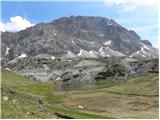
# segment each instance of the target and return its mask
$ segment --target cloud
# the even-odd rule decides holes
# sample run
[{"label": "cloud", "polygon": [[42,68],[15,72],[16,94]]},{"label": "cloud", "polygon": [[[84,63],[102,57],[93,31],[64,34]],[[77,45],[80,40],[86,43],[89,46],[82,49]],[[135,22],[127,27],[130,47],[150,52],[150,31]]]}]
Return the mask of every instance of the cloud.
[{"label": "cloud", "polygon": [[20,16],[13,16],[15,17],[10,17],[9,21],[10,19],[10,21],[6,23],[4,23],[0,22],[0,31],[4,31],[2,32],[7,31],[12,31],[13,32],[25,29],[28,27],[35,25],[31,23],[31,22]]},{"label": "cloud", "polygon": [[128,12],[136,10],[138,7],[142,6],[146,6],[157,5],[158,4],[158,0],[105,0],[105,5],[108,7],[114,5],[118,5],[120,8],[121,9],[120,12]]}]

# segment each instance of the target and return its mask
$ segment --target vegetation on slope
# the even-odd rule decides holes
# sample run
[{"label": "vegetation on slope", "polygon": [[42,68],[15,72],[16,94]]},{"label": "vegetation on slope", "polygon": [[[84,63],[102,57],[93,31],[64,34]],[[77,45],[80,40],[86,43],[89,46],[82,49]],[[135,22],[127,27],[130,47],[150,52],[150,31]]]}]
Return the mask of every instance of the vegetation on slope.
[{"label": "vegetation on slope", "polygon": [[131,79],[126,82],[122,82],[117,84],[112,85],[104,84],[97,84],[93,88],[82,90],[78,90],[74,91],[74,89],[70,89],[66,91],[57,91],[56,88],[60,85],[57,83],[52,81],[52,82],[41,83],[27,78],[16,75],[9,71],[2,69],[2,89],[1,87],[2,93],[2,118],[63,118],[158,118],[158,73],[148,73],[144,75]]},{"label": "vegetation on slope", "polygon": [[131,79],[126,82],[119,85],[108,88],[107,90],[118,94],[119,92],[119,94],[134,95],[149,96],[158,96],[159,94],[159,80],[158,73],[148,73],[142,76],[137,77],[133,79]]},{"label": "vegetation on slope", "polygon": [[[58,117],[71,118],[109,118],[104,116],[87,113],[80,111],[57,106],[56,104],[61,102],[61,98],[62,99],[67,96],[63,95],[64,96],[53,96],[52,94],[55,90],[57,88],[58,84],[54,82],[49,82],[43,83],[39,82],[20,76],[16,75],[13,73],[9,71],[2,69],[2,89],[1,87],[2,93],[2,114],[1,118],[60,118]],[[65,114],[65,116],[62,115]]]},{"label": "vegetation on slope", "polygon": [[51,96],[50,92],[54,90],[56,88],[56,84],[52,83],[41,83],[31,80],[27,78],[16,75],[15,74],[10,72],[11,71],[4,70],[2,69],[2,113],[2,118],[55,118],[55,114],[54,113],[53,108],[51,108],[49,102],[45,100],[50,94]]},{"label": "vegetation on slope", "polygon": [[[64,92],[64,91],[54,94],[55,96],[58,95],[62,96],[64,95],[66,96],[59,105],[64,106],[68,108],[90,112],[98,114],[104,116],[108,116],[114,118],[122,118],[120,119],[127,118],[139,118],[137,119],[146,118],[158,118],[158,74],[156,73],[148,73],[141,76],[134,78],[129,79],[127,82],[124,82],[107,88],[99,89],[95,89],[76,91],[70,91]],[[79,106],[83,106],[80,109]]]}]

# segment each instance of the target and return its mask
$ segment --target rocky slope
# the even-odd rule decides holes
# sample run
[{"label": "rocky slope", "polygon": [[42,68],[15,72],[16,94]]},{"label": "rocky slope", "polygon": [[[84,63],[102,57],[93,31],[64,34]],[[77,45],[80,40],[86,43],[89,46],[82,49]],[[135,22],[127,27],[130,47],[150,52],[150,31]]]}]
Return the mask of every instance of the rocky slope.
[{"label": "rocky slope", "polygon": [[69,84],[85,83],[100,82],[114,82],[122,80],[126,80],[130,77],[150,72],[156,72],[156,74],[159,70],[158,65],[159,67],[158,60],[159,59],[145,60],[141,61],[131,58],[114,57],[100,58],[83,58],[61,59],[55,59],[47,58],[49,59],[44,58],[39,55],[39,56],[34,57],[30,58],[27,57],[22,59],[17,59],[17,61],[12,61],[5,65],[3,65],[4,68],[11,71],[15,72],[17,74],[36,80],[45,82],[49,80],[58,81],[60,81]]},{"label": "rocky slope", "polygon": [[129,30],[123,27],[114,21],[114,20],[101,17],[83,16],[72,16],[68,17],[63,17],[59,19],[53,21],[49,23],[41,23],[34,26],[18,32],[13,33],[9,32],[2,32],[2,53],[1,51],[3,61],[9,61],[21,56],[30,57],[35,56],[39,54],[48,54],[54,57],[60,57],[64,56],[68,58],[72,57],[95,58],[99,57],[122,56],[126,56],[142,58],[148,59],[158,57],[158,50],[152,47],[151,43],[146,40],[141,40],[140,36],[137,35],[135,31]]}]

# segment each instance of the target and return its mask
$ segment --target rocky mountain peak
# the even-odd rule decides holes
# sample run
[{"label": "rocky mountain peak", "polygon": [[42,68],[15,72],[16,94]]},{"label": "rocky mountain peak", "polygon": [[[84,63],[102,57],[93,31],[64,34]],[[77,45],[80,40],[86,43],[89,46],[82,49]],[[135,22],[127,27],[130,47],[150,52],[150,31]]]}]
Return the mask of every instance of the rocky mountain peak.
[{"label": "rocky mountain peak", "polygon": [[151,42],[150,42],[147,40],[141,40],[141,42],[150,46],[152,46]]},{"label": "rocky mountain peak", "polygon": [[[68,54],[67,50],[74,54],[74,57],[81,53],[81,51],[85,51],[80,57],[92,56],[96,57],[113,56],[132,56],[136,57],[137,54],[146,58],[152,58],[157,56],[157,50],[155,53],[155,50],[147,40],[141,40],[140,36],[133,30],[129,30],[123,27],[116,22],[112,19],[102,17],[90,16],[71,16],[69,17],[63,17],[55,20],[49,23],[41,23],[21,31],[13,33],[7,32],[2,33],[2,58],[12,60],[21,55],[21,54],[25,54],[29,57],[35,56],[39,54],[47,54],[52,55],[57,57],[66,56]],[[104,48],[103,53],[99,52],[100,48]],[[142,54],[139,53],[144,53]]]}]

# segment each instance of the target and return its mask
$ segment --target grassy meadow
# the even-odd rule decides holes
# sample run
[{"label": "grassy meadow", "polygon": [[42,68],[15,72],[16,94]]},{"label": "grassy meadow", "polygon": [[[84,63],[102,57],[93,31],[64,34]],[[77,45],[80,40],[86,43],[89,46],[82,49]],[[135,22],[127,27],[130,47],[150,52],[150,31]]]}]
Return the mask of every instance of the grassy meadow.
[{"label": "grassy meadow", "polygon": [[135,78],[131,78],[126,82],[122,82],[115,84],[97,84],[92,88],[91,86],[87,89],[76,90],[72,89],[62,90],[57,90],[59,86],[59,83],[52,81],[43,83],[39,82],[20,76],[14,74],[9,71],[2,69],[1,80],[2,84],[1,93],[2,93],[1,100],[2,104],[1,105],[1,118],[62,118],[91,118],[95,119],[95,118],[99,119],[116,118],[151,118],[158,119],[158,73],[148,73]]}]

